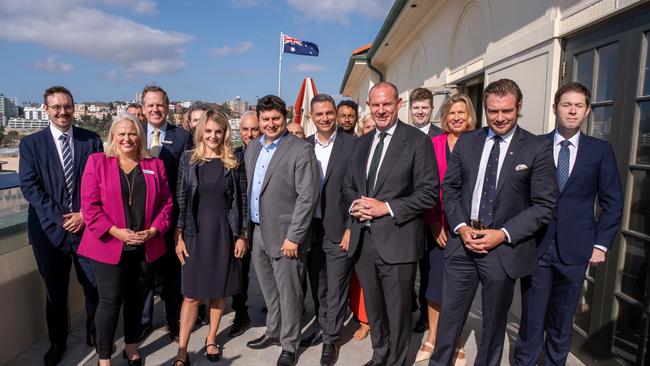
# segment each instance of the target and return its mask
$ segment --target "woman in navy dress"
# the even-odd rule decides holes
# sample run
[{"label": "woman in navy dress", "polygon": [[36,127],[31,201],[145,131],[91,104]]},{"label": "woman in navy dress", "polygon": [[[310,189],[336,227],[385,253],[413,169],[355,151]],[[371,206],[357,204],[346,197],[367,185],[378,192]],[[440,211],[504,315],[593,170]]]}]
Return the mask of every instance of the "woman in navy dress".
[{"label": "woman in navy dress", "polygon": [[190,334],[196,321],[198,307],[202,299],[209,299],[209,328],[205,345],[208,360],[215,362],[221,358],[221,351],[215,340],[220,321],[225,305],[225,299],[239,292],[241,285],[241,259],[248,250],[246,234],[246,179],[237,171],[238,163],[232,149],[230,128],[227,118],[219,111],[207,110],[196,126],[194,137],[195,150],[185,151],[180,160],[177,193],[179,212],[176,233],[176,253],[182,265],[182,291],[184,298],[181,309],[178,357],[174,365],[190,365],[187,350]]}]

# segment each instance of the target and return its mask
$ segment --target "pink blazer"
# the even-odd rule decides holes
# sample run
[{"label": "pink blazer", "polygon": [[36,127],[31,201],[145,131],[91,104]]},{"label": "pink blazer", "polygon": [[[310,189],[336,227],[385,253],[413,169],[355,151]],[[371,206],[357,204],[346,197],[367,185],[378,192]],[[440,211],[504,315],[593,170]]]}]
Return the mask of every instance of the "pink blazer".
[{"label": "pink blazer", "polygon": [[[80,255],[108,264],[119,264],[123,248],[123,243],[108,233],[109,229],[114,225],[120,228],[126,227],[126,222],[121,190],[119,165],[117,157],[108,157],[103,153],[96,153],[89,156],[81,182],[81,208],[86,225],[78,251]],[[165,251],[164,233],[171,227],[172,198],[162,160],[155,158],[142,159],[140,164],[146,184],[145,215],[145,228],[155,227],[160,233],[144,243],[147,262],[151,262],[163,255]]]},{"label": "pink blazer", "polygon": [[[437,162],[440,185],[441,185],[447,168],[446,151],[446,145],[447,133],[445,133],[432,137],[432,141]],[[444,210],[442,204],[442,186],[440,186],[440,205],[425,214],[425,224],[431,224],[437,222],[441,222],[444,226]]]}]

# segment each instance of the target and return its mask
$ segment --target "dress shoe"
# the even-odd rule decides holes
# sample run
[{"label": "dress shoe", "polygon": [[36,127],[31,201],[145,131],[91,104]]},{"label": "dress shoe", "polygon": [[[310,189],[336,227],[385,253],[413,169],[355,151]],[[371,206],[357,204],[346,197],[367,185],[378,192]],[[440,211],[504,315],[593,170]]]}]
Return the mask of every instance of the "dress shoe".
[{"label": "dress shoe", "polygon": [[296,365],[297,361],[297,357],[295,353],[283,350],[280,355],[277,361],[277,366],[292,366]]},{"label": "dress shoe", "polygon": [[[211,362],[217,362],[221,359],[222,355],[220,348],[220,346],[213,342],[209,344],[207,338],[205,346],[206,350],[206,355],[207,359]],[[208,348],[209,347],[213,347],[217,349],[218,353],[209,353]]]},{"label": "dress shoe", "polygon": [[320,366],[334,366],[337,361],[339,353],[339,348],[338,344],[334,343],[330,344],[324,342],[320,362]]},{"label": "dress shoe", "polygon": [[167,325],[168,335],[169,337],[172,341],[177,342],[179,341],[179,325],[177,324],[169,324]]},{"label": "dress shoe", "polygon": [[153,324],[149,322],[142,325],[141,326],[141,330],[136,343],[140,343],[152,333],[154,329]]},{"label": "dress shoe", "polygon": [[172,363],[172,366],[189,366],[190,364],[190,359],[189,354],[186,354],[185,360],[178,358]]},{"label": "dress shoe", "polygon": [[431,342],[425,341],[422,345],[420,349],[418,351],[416,355],[415,362],[419,362],[423,361],[428,360],[430,359],[432,355],[434,350],[434,346]]},{"label": "dress shoe", "polygon": [[416,323],[413,330],[417,333],[421,333],[425,332],[428,328],[429,327],[428,323],[429,322],[425,319],[420,318]]},{"label": "dress shoe", "polygon": [[309,347],[318,345],[323,342],[322,334],[322,330],[312,334],[304,339],[300,341],[300,347]]},{"label": "dress shoe", "polygon": [[67,347],[64,345],[56,345],[52,344],[44,356],[44,362],[45,366],[54,366],[58,364],[62,359],[64,353]]},{"label": "dress shoe", "polygon": [[269,337],[265,334],[260,337],[251,341],[247,342],[247,346],[252,349],[264,349],[274,345],[280,345],[280,343],[277,339]]},{"label": "dress shoe", "polygon": [[129,359],[125,349],[123,351],[122,355],[123,359],[127,360],[127,362],[128,366],[142,366],[143,362],[141,357],[139,357],[135,359]]},{"label": "dress shoe", "polygon": [[231,327],[228,333],[228,337],[236,337],[244,333],[249,326],[251,321],[249,315],[246,313],[241,314],[236,314]]}]

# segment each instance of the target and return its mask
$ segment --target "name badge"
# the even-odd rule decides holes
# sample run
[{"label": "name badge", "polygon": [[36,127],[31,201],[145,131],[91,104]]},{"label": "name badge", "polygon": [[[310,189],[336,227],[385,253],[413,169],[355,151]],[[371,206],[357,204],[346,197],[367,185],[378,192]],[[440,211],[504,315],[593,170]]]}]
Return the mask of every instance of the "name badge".
[{"label": "name badge", "polygon": [[164,140],[161,142],[164,144],[171,144],[174,142],[170,141]]},{"label": "name badge", "polygon": [[144,174],[146,174],[155,175],[154,171],[146,169],[144,169],[142,170]]}]

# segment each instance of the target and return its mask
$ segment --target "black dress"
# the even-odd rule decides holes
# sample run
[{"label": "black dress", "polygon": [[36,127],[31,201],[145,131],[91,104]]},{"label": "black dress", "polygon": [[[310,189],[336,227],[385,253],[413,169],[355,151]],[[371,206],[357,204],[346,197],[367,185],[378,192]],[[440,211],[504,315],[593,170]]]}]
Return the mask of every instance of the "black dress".
[{"label": "black dress", "polygon": [[196,236],[184,238],[189,257],[185,259],[186,263],[182,267],[182,292],[185,297],[197,299],[216,299],[230,297],[240,291],[241,275],[240,263],[234,256],[234,238],[227,220],[227,181],[225,175],[225,169],[220,159],[213,159],[197,167],[198,183],[196,212],[190,213],[196,217]]},{"label": "black dress", "polygon": [[[428,300],[438,304],[442,304],[442,295],[444,260],[444,249],[439,246],[435,240],[438,238],[434,238],[435,245],[429,252],[429,263],[430,267],[428,277],[428,283],[425,296]],[[446,144],[446,160],[449,161],[451,153],[448,144]]]}]

